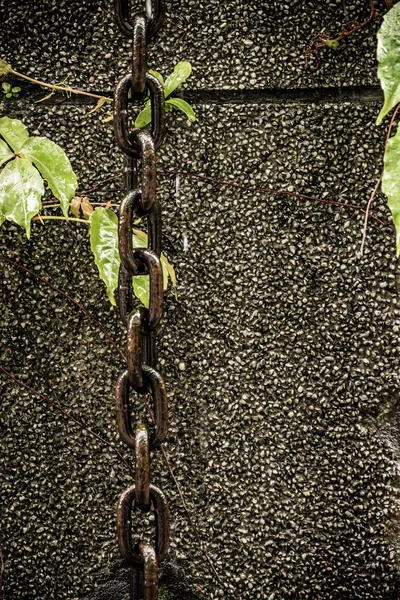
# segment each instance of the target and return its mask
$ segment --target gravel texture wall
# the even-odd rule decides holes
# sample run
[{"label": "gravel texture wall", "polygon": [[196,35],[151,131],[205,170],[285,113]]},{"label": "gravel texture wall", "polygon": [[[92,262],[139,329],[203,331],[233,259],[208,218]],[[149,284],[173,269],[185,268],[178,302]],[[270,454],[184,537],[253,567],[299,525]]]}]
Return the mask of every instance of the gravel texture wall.
[{"label": "gravel texture wall", "polygon": [[[166,74],[179,59],[190,59],[195,71],[184,92],[205,98],[194,106],[198,120],[191,124],[177,114],[168,113],[168,135],[159,156],[159,190],[165,222],[165,252],[177,270],[179,299],[166,295],[166,314],[160,330],[160,362],[168,386],[171,420],[167,451],[205,546],[223,584],[211,573],[177,493],[159,456],[153,461],[153,477],[169,496],[173,518],[172,547],[163,575],[163,595],[171,600],[204,600],[235,597],[242,600],[337,599],[396,599],[399,576],[398,521],[399,278],[389,214],[382,196],[377,197],[370,222],[364,256],[359,255],[364,215],[354,206],[365,206],[380,171],[386,131],[376,128],[375,25],[354,37],[341,53],[326,54],[320,69],[304,69],[303,51],[311,34],[368,12],[367,3],[197,2],[167,3],[167,24],[151,53],[152,65]],[[1,546],[5,555],[4,600],[127,600],[126,572],[117,555],[115,536],[115,505],[121,491],[132,479],[113,450],[61,416],[55,407],[9,380],[1,378]],[[2,261],[2,367],[61,406],[131,458],[116,436],[113,394],[122,361],[91,319],[41,281]],[[7,2],[2,7],[0,52],[20,71],[52,81],[65,79],[86,89],[108,92],[128,67],[128,48],[114,27],[109,2]],[[7,222],[1,229],[1,253],[63,290],[94,313],[121,348],[125,337],[117,312],[110,306],[92,258],[85,224],[34,224],[30,242],[19,228]],[[27,85],[18,100],[3,101],[1,113],[23,119],[32,134],[49,136],[66,150],[78,175],[80,190],[90,190],[100,181],[121,173],[122,159],[103,113],[88,114],[89,108],[73,101],[36,104],[37,92]],[[120,201],[122,194],[116,179],[90,195],[93,201]],[[343,101],[340,89],[325,95],[323,86],[352,86],[352,102]],[[313,104],[300,88],[316,89],[321,101]],[[282,102],[281,89],[292,91],[291,101]],[[222,103],[216,101],[220,90],[228,92]]]}]

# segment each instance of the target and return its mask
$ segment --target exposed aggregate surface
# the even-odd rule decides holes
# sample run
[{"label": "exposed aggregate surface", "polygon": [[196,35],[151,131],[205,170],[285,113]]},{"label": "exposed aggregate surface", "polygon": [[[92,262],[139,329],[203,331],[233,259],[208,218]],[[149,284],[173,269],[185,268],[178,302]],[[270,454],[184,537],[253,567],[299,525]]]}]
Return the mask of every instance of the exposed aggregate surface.
[{"label": "exposed aggregate surface", "polygon": [[[376,33],[379,22],[370,25],[344,43],[339,51],[326,51],[319,69],[314,59],[306,70],[304,54],[310,38],[323,31],[329,31],[333,35],[339,32],[343,23],[356,19],[363,20],[369,15],[368,1],[362,0],[344,2],[340,0],[298,0],[275,2],[262,0],[221,2],[217,0],[166,0],[166,22],[150,50],[149,65],[167,75],[178,61],[185,59],[190,61],[193,67],[193,76],[187,84],[188,89],[212,89],[287,88],[376,84]],[[46,0],[39,2],[6,0],[0,8],[0,56],[8,59],[17,71],[50,82],[63,82],[86,89],[106,91],[112,90],[118,77],[125,72],[130,50],[130,42],[122,37],[114,22],[111,0],[77,0]],[[378,0],[377,7],[382,14],[385,8],[384,0]]]},{"label": "exposed aggregate surface", "polygon": [[[165,251],[177,270],[179,302],[169,295],[161,336],[160,360],[168,385],[171,419],[168,451],[201,534],[223,580],[243,599],[333,598],[392,599],[397,578],[395,462],[396,430],[380,435],[399,398],[398,289],[393,233],[371,222],[365,257],[358,256],[363,216],[352,210],[260,192],[250,192],[189,177],[159,175],[165,227]],[[88,595],[95,585],[104,586],[106,570],[112,580],[116,559],[114,510],[118,495],[132,480],[110,450],[68,424],[38,398],[2,378],[2,542],[8,561],[5,582],[7,600],[38,598],[70,600]],[[198,122],[192,125],[169,114],[170,133],[160,155],[160,170],[183,170],[250,186],[289,190],[365,204],[379,170],[384,133],[373,125],[377,108],[328,105],[281,109],[261,106],[196,107]],[[52,397],[108,439],[116,442],[112,389],[123,363],[83,313],[33,279],[6,266],[3,299],[4,368]],[[97,315],[120,344],[124,337],[117,313],[109,309],[102,283],[97,279],[84,225],[34,225],[30,242],[10,223],[2,229],[2,251],[68,292]],[[83,190],[121,170],[121,157],[100,115],[87,116],[87,108],[22,106],[14,103],[7,113],[24,119],[33,134],[46,135],[63,146],[72,160]],[[173,518],[172,558],[196,599],[223,598],[221,586],[210,576],[164,465],[154,460],[154,480],[170,495]],[[121,198],[112,183],[96,200]],[[376,215],[388,220],[383,198],[376,202]]]},{"label": "exposed aggregate surface", "polygon": [[[240,600],[339,599],[395,599],[398,576],[398,515],[397,468],[399,429],[399,285],[393,233],[370,221],[365,257],[358,256],[364,215],[351,209],[259,191],[249,191],[174,173],[183,170],[246,186],[288,190],[365,206],[380,171],[385,132],[373,126],[379,107],[354,104],[195,106],[198,121],[191,125],[178,115],[168,114],[168,136],[160,154],[160,178],[166,253],[177,270],[179,300],[169,294],[160,336],[160,363],[168,386],[171,424],[167,449],[191,511],[220,576]],[[6,557],[5,600],[127,600],[126,574],[117,557],[115,537],[115,504],[131,478],[112,451],[70,424],[42,400],[1,377],[1,542]],[[303,51],[311,35],[325,26],[336,30],[343,21],[367,14],[367,2],[195,2],[167,2],[168,20],[150,55],[150,64],[167,74],[180,59],[190,59],[194,69],[188,89],[292,87],[376,84],[374,26],[358,35],[342,52],[328,55],[318,71],[304,70]],[[2,366],[64,407],[132,458],[119,443],[115,430],[114,387],[123,363],[92,322],[72,304],[29,276],[1,263],[5,273],[2,294]],[[127,68],[129,46],[116,31],[109,2],[11,2],[2,5],[0,52],[20,71],[49,81],[67,81],[85,89],[108,91]],[[103,284],[98,280],[84,224],[35,223],[29,243],[22,230],[8,223],[1,228],[0,250],[75,297],[95,314],[122,348],[125,333],[115,310],[110,310]],[[24,100],[5,102],[0,113],[23,119],[33,135],[46,135],[61,145],[71,158],[82,191],[121,171],[123,161],[102,113],[89,116],[87,107],[33,105]],[[172,550],[163,580],[172,600],[211,600],[225,597],[220,585],[211,575],[162,461],[153,459],[153,480],[169,494],[173,519]],[[121,200],[117,181],[90,196],[94,201]],[[378,196],[372,211],[384,221],[390,220],[383,196]]]}]

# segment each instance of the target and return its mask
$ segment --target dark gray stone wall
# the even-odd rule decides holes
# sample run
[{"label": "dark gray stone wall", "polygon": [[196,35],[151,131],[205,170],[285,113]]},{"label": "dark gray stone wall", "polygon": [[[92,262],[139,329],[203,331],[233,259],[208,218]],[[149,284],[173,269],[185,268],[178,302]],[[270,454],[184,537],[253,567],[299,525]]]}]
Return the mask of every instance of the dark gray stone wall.
[{"label": "dark gray stone wall", "polygon": [[[340,53],[326,54],[320,69],[304,70],[303,50],[312,33],[369,12],[363,2],[183,2],[167,2],[167,25],[151,51],[151,64],[166,75],[177,60],[190,59],[195,70],[184,93],[198,93],[197,122],[190,124],[177,114],[168,113],[168,135],[159,157],[159,177],[165,227],[165,251],[178,273],[178,301],[168,292],[160,339],[160,362],[168,386],[171,420],[167,451],[209,555],[226,586],[241,600],[336,599],[397,599],[398,565],[398,513],[399,283],[393,231],[371,220],[365,254],[359,257],[364,215],[356,210],[270,192],[284,190],[365,207],[380,170],[386,132],[373,125],[379,108],[376,91],[374,25],[358,35]],[[7,562],[4,577],[4,599],[126,599],[126,573],[115,549],[115,506],[120,492],[132,479],[111,449],[98,443],[33,394],[2,378],[1,543]],[[42,283],[2,262],[2,366],[57,402],[115,445],[131,460],[116,436],[112,393],[123,363],[96,327],[82,312]],[[65,79],[84,88],[107,92],[128,68],[129,49],[114,26],[109,2],[7,2],[3,6],[1,52],[17,70],[51,80]],[[1,228],[1,253],[29,268],[68,293],[95,314],[122,348],[125,334],[116,311],[109,306],[90,252],[85,225],[46,222],[34,225],[30,242],[20,229],[8,223]],[[88,115],[88,107],[72,101],[37,104],[38,92],[26,85],[20,99],[2,103],[2,113],[24,120],[32,134],[46,135],[61,145],[72,159],[82,191],[121,171],[122,159],[103,114]],[[154,457],[152,478],[168,493],[173,519],[172,546],[162,579],[171,600],[204,600],[229,597],[208,567],[161,457]],[[122,199],[117,180],[90,197],[97,201]],[[319,88],[354,85],[351,103]],[[390,220],[384,197],[378,195],[373,213],[385,222]],[[286,102],[268,95],[271,88],[293,90]],[[304,87],[316,88],[320,102],[311,103],[312,95],[297,90]],[[229,91],[222,104],[215,91]],[[232,92],[244,89],[241,103]],[[262,91],[257,99],[246,89]],[[200,174],[203,179],[177,172]]]}]

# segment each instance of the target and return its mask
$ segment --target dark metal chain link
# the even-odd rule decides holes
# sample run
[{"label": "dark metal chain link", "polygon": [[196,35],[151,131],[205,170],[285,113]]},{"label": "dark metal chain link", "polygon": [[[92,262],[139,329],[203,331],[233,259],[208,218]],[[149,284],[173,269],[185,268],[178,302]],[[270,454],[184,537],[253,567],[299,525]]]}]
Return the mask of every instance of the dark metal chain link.
[{"label": "dark metal chain link", "polygon": [[[157,368],[155,332],[162,316],[163,304],[163,274],[160,260],[162,248],[161,233],[161,211],[156,196],[156,152],[163,139],[165,105],[163,89],[159,81],[147,72],[147,42],[159,31],[164,15],[164,4],[162,0],[146,0],[146,12],[138,11],[131,20],[129,0],[114,0],[116,20],[122,34],[132,40],[131,72],[116,85],[114,101],[114,119],[116,142],[125,155],[125,179],[126,195],[120,206],[118,234],[120,259],[118,302],[121,316],[127,328],[127,370],[120,375],[116,387],[116,401],[117,421],[120,437],[135,453],[135,483],[122,493],[117,508],[117,532],[119,551],[130,567],[130,600],[158,600],[158,567],[168,552],[170,531],[168,503],[162,491],[150,483],[150,451],[159,447],[166,438],[168,425],[168,406],[165,384]],[[146,540],[132,541],[132,511],[134,507],[145,513],[152,511],[155,517],[155,546]],[[128,113],[129,99],[142,100],[147,92],[150,98],[152,119],[150,131],[130,127]],[[152,418],[150,425],[135,421],[130,404],[131,390],[142,396],[145,404],[150,397]],[[149,308],[135,302],[132,287],[132,277],[141,274],[149,274]],[[147,248],[133,248],[132,229],[135,216],[146,216],[149,242]]]}]

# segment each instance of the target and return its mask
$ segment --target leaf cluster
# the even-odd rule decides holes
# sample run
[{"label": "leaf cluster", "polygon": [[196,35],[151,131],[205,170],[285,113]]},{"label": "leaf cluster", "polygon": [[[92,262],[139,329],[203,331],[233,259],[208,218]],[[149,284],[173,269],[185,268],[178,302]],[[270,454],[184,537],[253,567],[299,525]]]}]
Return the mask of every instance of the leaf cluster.
[{"label": "leaf cluster", "polygon": [[[174,68],[173,72],[164,80],[163,76],[158,71],[150,70],[150,74],[157,78],[163,87],[165,101],[166,111],[168,111],[172,108],[179,110],[185,113],[189,120],[193,122],[196,120],[195,114],[192,108],[187,102],[180,98],[170,98],[171,94],[190,76],[192,71],[191,64],[187,61],[180,61]],[[151,105],[149,99],[145,104],[144,109],[140,112],[135,121],[135,127],[139,128],[143,128],[151,122]]]},{"label": "leaf cluster", "polygon": [[[39,214],[42,207],[42,197],[45,192],[43,179],[45,179],[52,193],[60,202],[63,217],[49,217],[70,220],[69,211],[75,219],[89,223],[90,244],[100,277],[105,284],[110,302],[115,305],[114,293],[118,285],[118,274],[120,263],[118,247],[118,220],[116,215],[110,208],[99,206],[94,209],[88,197],[76,196],[77,180],[67,156],[60,146],[45,137],[30,137],[26,126],[19,120],[2,117],[0,122],[0,167],[4,166],[0,172],[0,225],[6,220],[14,222],[24,228],[29,239],[32,218],[38,215],[40,219],[50,218]],[[136,296],[147,307],[149,303],[149,277],[145,275],[133,277],[133,289]],[[174,289],[176,285],[175,272],[165,256],[161,255],[165,290],[170,278]],[[147,247],[147,234],[139,230],[133,230],[133,247]]]},{"label": "leaf cluster", "polygon": [[77,186],[77,180],[69,160],[64,152],[57,144],[45,137],[30,137],[26,127],[21,121],[4,116],[0,121],[0,156],[0,166],[5,165],[0,173],[0,224],[7,220],[12,221],[25,228],[28,239],[30,235],[31,219],[40,212],[42,205],[41,199],[45,192],[43,178],[47,181],[48,185],[55,197],[59,200],[64,216],[68,218],[69,201],[74,197]]},{"label": "leaf cluster", "polygon": [[6,82],[2,82],[2,89],[7,99],[14,97],[17,98],[19,95],[20,90],[21,92],[21,88],[17,86],[12,87],[10,83]]}]

